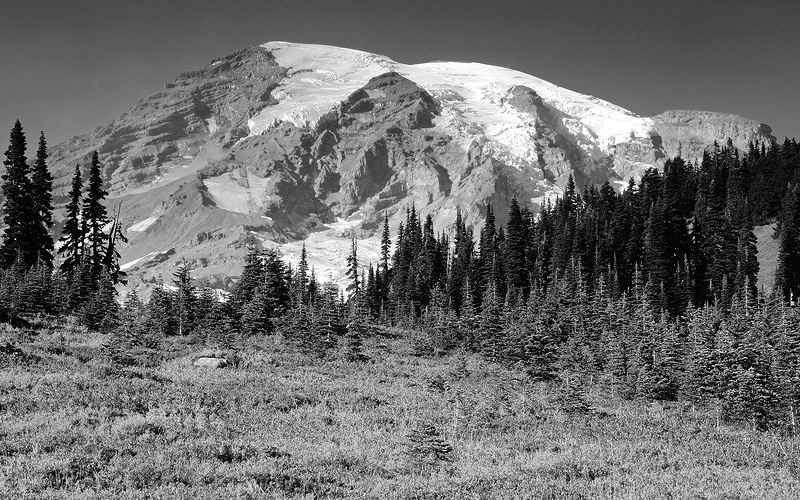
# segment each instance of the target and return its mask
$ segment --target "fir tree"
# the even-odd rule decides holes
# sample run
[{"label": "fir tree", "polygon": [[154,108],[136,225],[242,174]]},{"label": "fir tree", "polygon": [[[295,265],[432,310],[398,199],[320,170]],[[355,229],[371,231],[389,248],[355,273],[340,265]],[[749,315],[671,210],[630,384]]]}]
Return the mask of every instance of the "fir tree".
[{"label": "fir tree", "polygon": [[61,244],[58,250],[58,254],[63,254],[64,260],[61,266],[61,270],[66,274],[68,281],[72,280],[78,271],[83,255],[84,232],[81,214],[81,192],[83,185],[81,174],[80,167],[76,165],[69,194],[68,193],[69,201],[66,207],[66,213],[61,237],[59,241]]},{"label": "fir tree", "polygon": [[177,322],[174,315],[173,300],[172,294],[167,290],[161,278],[159,277],[153,287],[150,299],[147,305],[147,313],[156,331],[163,336],[169,336],[174,335],[177,330]]},{"label": "fir tree", "polygon": [[34,265],[38,257],[37,242],[35,238],[36,210],[26,157],[26,139],[20,123],[18,119],[11,131],[10,144],[5,153],[6,158],[3,162],[7,170],[1,177],[3,181],[2,188],[5,198],[3,206],[5,228],[0,253],[0,264],[5,268],[11,267],[16,260],[20,259],[24,266],[28,268]]},{"label": "fir tree", "polygon": [[346,291],[352,295],[358,297],[361,293],[361,283],[359,277],[359,267],[357,255],[357,244],[354,236],[351,241],[351,252],[347,258],[347,268],[346,275],[349,280]]},{"label": "fir tree", "polygon": [[269,250],[264,253],[263,274],[264,291],[266,295],[266,303],[267,313],[272,319],[279,316],[290,306],[291,301],[288,278],[289,276],[289,270],[286,264],[282,261],[274,250]]},{"label": "fir tree", "polygon": [[109,237],[103,230],[109,221],[106,208],[103,202],[108,193],[103,188],[103,184],[98,153],[94,150],[91,161],[86,195],[83,201],[82,219],[86,224],[86,245],[84,257],[91,261],[92,277],[98,277],[103,266],[104,253]]},{"label": "fir tree", "polygon": [[505,257],[505,269],[507,277],[506,279],[509,286],[521,290],[523,294],[527,295],[529,284],[526,260],[526,244],[528,237],[521,210],[515,197],[513,198],[510,205],[508,217],[508,222],[506,234]]},{"label": "fir tree", "polygon": [[31,173],[31,193],[35,215],[35,223],[32,228],[33,232],[31,236],[33,243],[38,250],[38,258],[47,269],[53,269],[54,247],[51,231],[53,226],[52,213],[53,209],[52,202],[52,177],[49,172],[46,161],[48,157],[46,139],[42,131],[39,141],[36,158]]},{"label": "fir tree", "polygon": [[294,300],[304,303],[308,303],[309,272],[305,242],[303,242],[300,258],[293,282],[294,291],[293,296]]},{"label": "fir tree", "polygon": [[265,280],[265,274],[264,265],[256,247],[251,247],[248,252],[240,279],[236,283],[231,291],[230,300],[232,306],[234,310],[238,311],[251,301],[257,289]]},{"label": "fir tree", "polygon": [[369,358],[364,354],[363,342],[368,330],[368,311],[366,305],[360,296],[356,295],[355,303],[351,309],[350,317],[346,327],[347,331],[346,336],[345,354],[348,361],[353,362],[363,362]]},{"label": "fir tree", "polygon": [[273,329],[273,323],[269,313],[269,298],[266,290],[264,286],[260,286],[256,290],[251,300],[242,308],[241,315],[241,322],[242,332],[247,335],[262,335],[272,333]]},{"label": "fir tree", "polygon": [[116,299],[116,290],[110,277],[106,272],[101,272],[96,284],[94,294],[83,307],[81,311],[81,317],[83,324],[87,326],[90,330],[95,330],[105,333],[109,333],[119,326],[120,318],[120,312],[119,305]]},{"label": "fir tree", "polygon": [[191,273],[191,268],[184,258],[173,275],[173,284],[176,289],[173,295],[172,305],[173,309],[172,316],[175,318],[178,335],[183,336],[191,333],[195,325],[195,304],[196,300],[195,293],[196,289],[192,282]]},{"label": "fir tree", "polygon": [[382,307],[389,296],[389,290],[391,277],[389,265],[391,244],[391,237],[388,218],[388,214],[385,214],[381,240],[381,256],[380,267],[378,271],[380,294],[380,301]]},{"label": "fir tree", "polygon": [[796,301],[800,294],[800,188],[796,184],[787,193],[784,200],[782,217],[779,228],[779,242],[778,265],[776,270],[775,285],[786,301]]}]

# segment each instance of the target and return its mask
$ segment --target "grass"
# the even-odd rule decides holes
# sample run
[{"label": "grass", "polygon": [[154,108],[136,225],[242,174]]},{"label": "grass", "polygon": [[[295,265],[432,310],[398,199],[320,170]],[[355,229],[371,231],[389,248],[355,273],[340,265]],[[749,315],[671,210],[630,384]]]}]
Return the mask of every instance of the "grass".
[{"label": "grass", "polygon": [[568,411],[560,385],[527,382],[521,374],[488,363],[476,356],[455,354],[439,358],[416,358],[407,339],[378,337],[365,342],[369,363],[348,363],[343,353],[322,361],[302,355],[275,336],[258,340],[239,353],[238,363],[223,369],[193,368],[192,361],[203,352],[186,346],[174,350],[155,368],[120,368],[110,365],[100,353],[103,337],[74,328],[23,338],[13,329],[0,334],[0,347],[12,340],[15,350],[0,349],[0,498],[28,499],[241,498],[372,498],[376,499],[591,498],[800,498],[800,456],[797,438],[718,425],[715,412],[688,405],[622,401],[600,384],[592,385],[585,396],[592,411]]}]

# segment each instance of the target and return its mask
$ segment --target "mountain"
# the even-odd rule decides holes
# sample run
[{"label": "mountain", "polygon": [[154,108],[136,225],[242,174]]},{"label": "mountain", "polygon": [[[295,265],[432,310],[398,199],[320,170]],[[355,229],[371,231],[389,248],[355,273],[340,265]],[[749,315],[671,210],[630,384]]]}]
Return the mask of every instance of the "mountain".
[{"label": "mountain", "polygon": [[406,65],[376,54],[328,46],[272,42],[216,59],[199,70],[184,73],[107,124],[56,146],[50,154],[57,196],[65,196],[75,164],[86,165],[93,149],[99,150],[112,206],[122,203],[121,213],[131,244],[122,250],[122,261],[135,278],[147,283],[185,257],[196,267],[195,277],[209,277],[216,286],[224,287],[239,270],[247,243],[278,249],[291,262],[296,262],[304,239],[319,277],[339,279],[352,234],[358,236],[361,261],[377,261],[379,224],[388,214],[393,232],[411,205],[423,216],[433,213],[438,231],[450,227],[459,206],[470,224],[479,224],[488,203],[497,205],[499,223],[504,223],[504,208],[512,197],[535,207],[558,195],[571,173],[579,184],[610,182],[619,190],[649,167],[660,167],[667,158],[679,155],[692,161],[716,141],[731,140],[743,150],[751,140],[773,140],[769,126],[737,116],[697,111],[671,111],[645,118],[595,97],[576,93],[518,71],[475,63],[440,62]]}]

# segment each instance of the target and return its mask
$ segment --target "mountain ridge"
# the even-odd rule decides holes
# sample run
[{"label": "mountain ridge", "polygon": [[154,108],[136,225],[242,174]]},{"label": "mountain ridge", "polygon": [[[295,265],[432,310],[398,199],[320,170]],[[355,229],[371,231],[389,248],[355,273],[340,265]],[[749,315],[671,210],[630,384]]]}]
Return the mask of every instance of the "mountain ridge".
[{"label": "mountain ridge", "polygon": [[132,239],[121,260],[151,281],[181,257],[188,257],[202,275],[224,286],[248,243],[280,250],[291,263],[305,238],[320,252],[319,271],[335,270],[334,260],[346,256],[345,240],[352,234],[364,239],[363,260],[373,260],[371,239],[385,215],[395,228],[412,204],[422,216],[434,215],[438,231],[449,227],[459,206],[470,224],[479,224],[488,204],[502,205],[514,197],[535,207],[559,195],[570,174],[581,184],[610,181],[618,190],[651,166],[659,167],[669,157],[697,158],[716,141],[730,139],[743,150],[751,140],[774,140],[767,125],[736,116],[710,112],[671,111],[645,118],[604,100],[563,89],[549,82],[509,69],[475,63],[436,62],[406,65],[376,54],[328,46],[272,42],[215,59],[198,70],[184,72],[158,92],[139,101],[122,115],[95,130],[57,145],[50,154],[57,196],[64,196],[76,163],[83,165],[94,148],[100,153],[112,205],[123,201],[123,221]]}]

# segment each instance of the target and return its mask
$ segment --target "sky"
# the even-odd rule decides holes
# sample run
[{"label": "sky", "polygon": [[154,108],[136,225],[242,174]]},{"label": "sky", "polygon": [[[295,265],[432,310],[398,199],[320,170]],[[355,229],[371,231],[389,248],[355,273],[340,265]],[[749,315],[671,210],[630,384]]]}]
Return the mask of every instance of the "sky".
[{"label": "sky", "polygon": [[16,118],[21,120],[30,144],[42,129],[51,145],[91,130],[120,115],[140,99],[159,90],[182,72],[199,68],[215,58],[243,48],[276,40],[333,45],[379,53],[404,64],[437,60],[472,61],[517,69],[568,89],[597,96],[646,117],[671,109],[695,109],[738,114],[770,125],[776,138],[800,137],[800,0],[669,0],[594,0],[516,1],[494,0],[408,0],[389,2],[350,0],[307,1],[303,0],[135,0],[0,0],[0,126],[10,130]]}]

